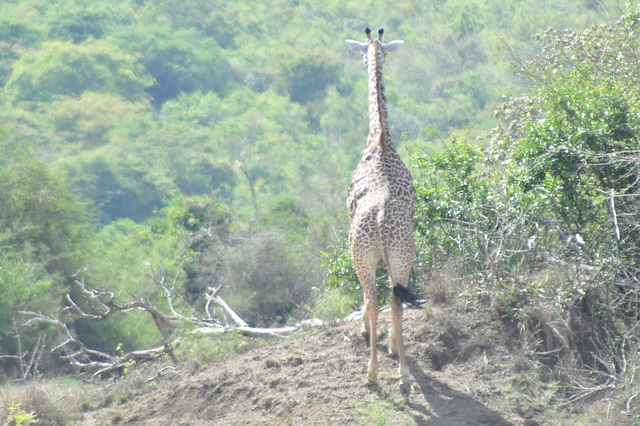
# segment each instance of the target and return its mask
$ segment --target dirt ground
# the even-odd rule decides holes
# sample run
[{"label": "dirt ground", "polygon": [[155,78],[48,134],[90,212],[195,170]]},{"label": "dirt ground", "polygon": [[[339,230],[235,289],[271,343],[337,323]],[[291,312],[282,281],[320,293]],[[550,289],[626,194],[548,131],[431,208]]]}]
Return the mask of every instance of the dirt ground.
[{"label": "dirt ground", "polygon": [[401,397],[396,376],[398,367],[397,360],[386,356],[390,312],[381,312],[379,324],[379,385],[374,387],[365,386],[364,381],[369,350],[360,334],[361,320],[339,325],[326,325],[302,329],[292,338],[259,347],[197,373],[180,373],[161,380],[153,392],[136,396],[120,405],[87,413],[81,425],[131,424],[160,425],[315,424],[362,424],[377,423],[396,424],[394,419],[388,420],[388,410],[380,420],[367,416],[368,411],[383,404],[393,412],[402,413],[407,424],[450,425],[505,425],[536,424],[520,417],[514,410],[507,391],[512,375],[517,332],[511,324],[500,319],[494,309],[484,306],[461,306],[449,308],[435,306],[426,310],[406,309],[404,330],[405,344],[413,381],[409,404],[405,405]]}]

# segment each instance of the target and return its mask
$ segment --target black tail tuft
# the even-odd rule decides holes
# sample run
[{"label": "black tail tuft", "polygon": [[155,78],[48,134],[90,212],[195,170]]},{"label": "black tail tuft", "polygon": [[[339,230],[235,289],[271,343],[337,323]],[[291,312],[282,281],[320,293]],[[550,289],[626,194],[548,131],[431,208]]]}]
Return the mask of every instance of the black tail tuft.
[{"label": "black tail tuft", "polygon": [[422,304],[426,302],[423,297],[413,294],[408,288],[398,284],[393,287],[393,295],[399,299],[403,302],[414,306],[415,307],[420,308]]}]

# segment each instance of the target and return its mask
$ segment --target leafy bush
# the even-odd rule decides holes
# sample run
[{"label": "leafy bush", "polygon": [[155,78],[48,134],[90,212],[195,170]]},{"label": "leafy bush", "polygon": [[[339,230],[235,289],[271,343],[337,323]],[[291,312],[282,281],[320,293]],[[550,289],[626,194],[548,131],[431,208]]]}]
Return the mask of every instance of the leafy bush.
[{"label": "leafy bush", "polygon": [[510,276],[516,271],[532,268],[542,255],[530,249],[533,240],[541,237],[537,201],[532,195],[524,193],[508,180],[508,169],[494,160],[490,152],[454,135],[442,152],[417,156],[416,163],[419,176],[416,186],[418,199],[414,223],[417,235],[418,249],[418,264],[433,265],[447,263],[455,265],[455,271],[461,276],[479,278],[485,281],[493,281]]},{"label": "leafy bush", "polygon": [[317,271],[313,270],[313,263],[306,258],[309,254],[299,246],[292,245],[279,234],[265,229],[247,232],[235,232],[227,245],[213,244],[197,255],[198,263],[192,267],[190,288],[193,293],[194,287],[203,289],[196,294],[202,295],[205,286],[217,287],[221,286],[220,295],[243,319],[252,324],[283,324],[298,306],[302,306],[308,301]]},{"label": "leafy bush", "polygon": [[8,408],[8,414],[5,420],[7,425],[16,425],[16,426],[33,424],[40,422],[37,418],[37,413],[33,412],[28,413],[21,408],[21,404],[13,402]]},{"label": "leafy bush", "polygon": [[[186,257],[183,267],[185,274],[184,288],[179,289],[193,306],[199,309],[205,302],[205,294],[208,287],[219,288],[218,294],[246,321],[255,324],[284,323],[290,315],[309,301],[312,287],[320,272],[314,268],[313,253],[299,240],[289,240],[277,215],[272,216],[275,221],[272,228],[263,227],[257,220],[253,219],[246,223],[232,211],[207,197],[176,198],[171,205],[163,210],[162,216],[147,221],[153,231],[166,238],[175,230],[180,230],[176,237],[183,238]],[[283,202],[283,207],[290,204]]]},{"label": "leafy bush", "polygon": [[317,291],[320,291],[315,297],[315,306],[313,310],[314,315],[326,322],[341,320],[348,316],[356,307],[357,300],[362,298],[360,294],[346,294],[343,290],[333,287],[325,286]]},{"label": "leafy bush", "polygon": [[634,35],[640,25],[637,12],[632,8],[615,26],[594,27],[580,34],[549,30],[539,38],[544,54],[523,65],[522,72],[539,83],[534,89],[532,96],[516,100],[501,109],[502,114],[514,121],[511,130],[502,140],[501,148],[507,150],[518,168],[516,178],[523,191],[545,193],[546,211],[560,233],[584,242],[580,250],[590,264],[607,263],[619,272],[635,274],[639,258],[637,225],[639,218],[637,208],[639,167],[637,160],[640,119],[637,84],[640,78],[635,60],[637,41]]},{"label": "leafy bush", "polygon": [[[364,297],[356,272],[353,262],[345,243],[345,247],[330,246],[330,252],[323,252],[322,266],[326,269],[325,285],[340,291],[348,297],[353,299],[359,304],[363,303]],[[376,272],[376,279],[375,283],[378,294],[378,298],[383,305],[390,299],[391,289],[384,263],[380,262],[377,267]]]}]

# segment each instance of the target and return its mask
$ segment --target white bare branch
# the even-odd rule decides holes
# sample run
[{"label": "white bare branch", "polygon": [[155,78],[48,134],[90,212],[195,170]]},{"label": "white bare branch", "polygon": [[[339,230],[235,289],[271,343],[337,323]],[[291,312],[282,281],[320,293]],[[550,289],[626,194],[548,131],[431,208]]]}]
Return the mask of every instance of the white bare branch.
[{"label": "white bare branch", "polygon": [[[237,331],[248,337],[270,337],[281,338],[295,332],[301,325],[276,328],[252,328],[217,294],[218,288],[209,287],[206,292],[205,318],[183,315],[174,307],[173,299],[180,274],[173,275],[171,283],[165,282],[168,274],[163,263],[156,269],[149,263],[150,273],[145,276],[161,287],[169,306],[170,314],[163,312],[141,297],[126,303],[117,303],[114,293],[93,288],[86,284],[84,277],[76,277],[75,282],[83,303],[78,303],[68,294],[56,313],[50,315],[29,311],[20,311],[19,314],[28,317],[24,325],[29,326],[37,322],[50,324],[56,329],[59,343],[50,350],[51,353],[62,352],[59,356],[71,365],[79,377],[91,380],[113,374],[120,374],[127,364],[153,361],[166,354],[176,363],[178,361],[172,349],[180,343],[181,338],[171,339],[171,333],[180,322],[192,324],[199,327],[190,333],[197,334],[216,334]],[[142,310],[151,316],[161,336],[162,346],[150,349],[129,352],[121,356],[117,356],[89,348],[72,334],[64,319],[65,315],[72,319],[104,320],[118,313],[126,313],[135,310]],[[15,356],[22,365],[23,374],[36,369],[44,348],[44,336],[37,344],[28,362],[25,362],[27,355]],[[221,308],[225,322],[227,317],[231,318],[232,324],[223,326],[211,313],[211,304]]]}]

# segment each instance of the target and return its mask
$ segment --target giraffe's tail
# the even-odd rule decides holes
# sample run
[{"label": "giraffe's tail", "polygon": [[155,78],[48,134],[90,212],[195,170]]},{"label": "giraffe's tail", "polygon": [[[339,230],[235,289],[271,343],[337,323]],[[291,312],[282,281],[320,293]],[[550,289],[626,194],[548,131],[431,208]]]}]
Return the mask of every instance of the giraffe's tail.
[{"label": "giraffe's tail", "polygon": [[393,288],[393,295],[399,299],[403,302],[411,305],[417,308],[421,308],[422,305],[426,302],[426,298],[413,294],[407,287],[397,284]]}]

